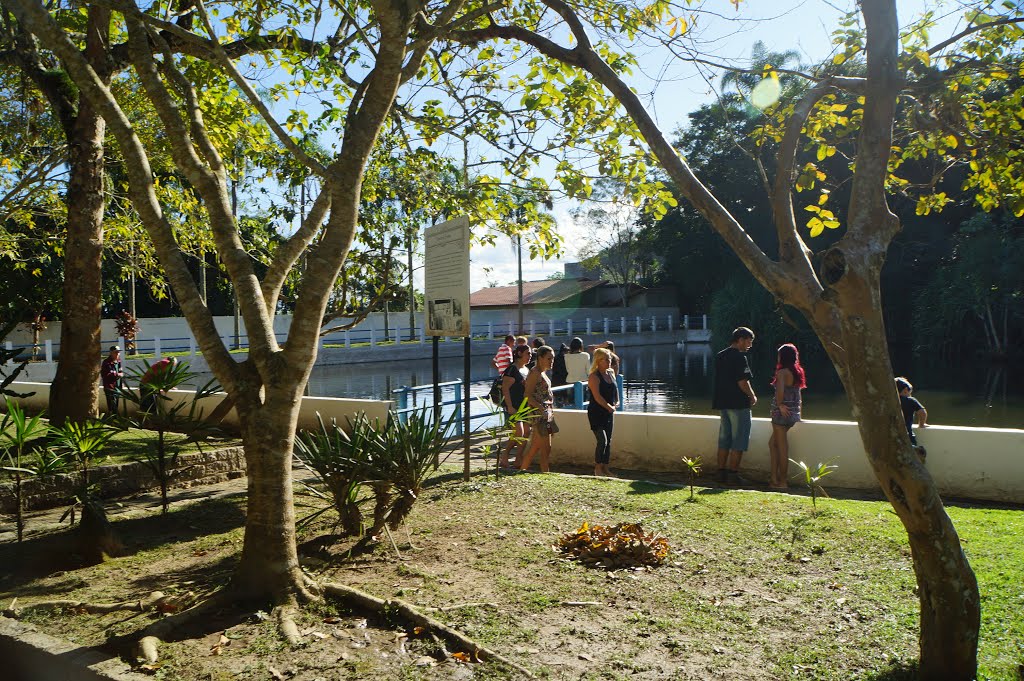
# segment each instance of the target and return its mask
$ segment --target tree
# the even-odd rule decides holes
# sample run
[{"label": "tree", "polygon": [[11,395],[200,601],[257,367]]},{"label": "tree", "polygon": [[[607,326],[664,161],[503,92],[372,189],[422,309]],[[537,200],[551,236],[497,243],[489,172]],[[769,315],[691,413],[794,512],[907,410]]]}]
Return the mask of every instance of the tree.
[{"label": "tree", "polygon": [[[169,145],[176,169],[201,200],[219,256],[233,285],[250,337],[247,361],[236,363],[222,342],[180,250],[173,213],[165,211],[155,188],[152,152],[133,129],[117,95],[45,7],[34,0],[2,0],[21,26],[60,59],[63,75],[75,83],[91,110],[100,111],[123,155],[131,200],[159,257],[176,298],[210,366],[238,411],[247,464],[248,504],[244,544],[229,592],[230,597],[274,602],[284,634],[293,642],[300,638],[290,614],[298,603],[316,597],[318,588],[300,569],[295,540],[291,456],[301,395],[316,357],[321,324],[337,279],[356,236],[364,175],[400,85],[418,74],[433,39],[414,35],[414,25],[429,12],[426,3],[376,0],[351,12],[372,18],[370,26],[339,20],[337,36],[320,45],[298,35],[300,30],[315,30],[312,5],[277,5],[273,17],[263,5],[240,4],[214,18],[201,2],[194,3],[172,23],[163,20],[161,6],[149,13],[129,3],[117,3],[119,26],[128,35],[124,50],[145,95],[161,120],[161,137],[148,143]],[[277,248],[263,278],[258,276],[242,241],[230,200],[225,153],[238,130],[217,131],[210,124],[209,110],[238,99],[257,112],[291,157],[319,178],[320,190],[297,230]],[[271,88],[270,97],[301,86],[298,81],[318,80],[334,99],[318,121],[335,126],[339,141],[324,162],[308,154],[284,129],[306,129],[309,114],[299,106],[289,112],[286,124],[278,122],[241,72],[235,58],[262,51],[264,58],[296,66],[289,87]],[[283,286],[302,260],[288,340],[279,344],[273,324]],[[441,24],[453,20],[459,5],[429,11]]]},{"label": "tree", "polygon": [[[573,46],[564,47],[535,24],[500,20],[492,14],[486,26],[461,32],[458,39],[475,46],[489,40],[527,43],[547,58],[537,62],[538,69],[559,70],[554,61],[587,73],[611,93],[632,120],[649,149],[681,193],[702,214],[764,287],[786,304],[800,310],[822,341],[850,398],[868,458],[885,494],[908,532],[921,604],[920,674],[927,679],[973,679],[976,673],[980,605],[977,582],[932,480],[911,449],[894,389],[880,301],[880,274],[888,247],[901,226],[887,204],[897,99],[912,86],[926,91],[929,85],[952,99],[957,88],[987,85],[990,80],[1005,80],[1011,70],[981,46],[963,60],[951,53],[942,72],[930,60],[963,37],[987,36],[989,44],[1013,45],[1019,34],[1020,15],[999,19],[972,14],[969,27],[953,40],[927,48],[914,38],[905,42],[918,51],[902,56],[895,0],[864,0],[859,7],[865,24],[862,32],[851,17],[844,33],[856,37],[831,63],[808,77],[812,85],[801,98],[778,113],[784,121],[772,138],[778,144],[770,197],[779,257],[771,259],[749,236],[737,218],[702,184],[670,144],[624,79],[627,61],[592,40],[583,16],[593,17],[596,31],[610,31],[606,14],[583,15],[561,0],[542,0],[572,34]],[[857,137],[845,227],[840,239],[815,255],[801,235],[796,216],[794,193],[813,188],[819,169],[794,165],[805,135],[825,159],[836,152],[823,136],[840,128]],[[973,158],[975,174],[1003,177],[1020,163],[1019,152],[994,161]],[[842,226],[821,201],[812,203],[811,236]],[[1002,105],[986,105],[991,119],[1003,114],[1012,132],[1011,113],[1019,91],[990,92]],[[1008,195],[992,180],[978,184],[980,199],[994,208]],[[537,81],[547,100],[538,109],[569,106],[575,93],[553,91]],[[860,74],[844,75],[836,67],[862,53],[866,57]],[[835,102],[836,91],[852,92],[855,106]],[[923,134],[918,150],[936,146],[937,134]],[[648,31],[658,31],[666,18],[653,11]],[[1019,182],[1006,181],[1014,211]],[[961,146],[961,137],[943,143],[945,149]],[[573,134],[588,123],[570,121]],[[981,107],[979,96],[970,101]],[[769,70],[765,78],[778,78]]]},{"label": "tree", "polygon": [[606,203],[591,202],[573,212],[575,219],[587,225],[588,243],[579,249],[579,253],[585,266],[589,269],[597,269],[620,289],[621,306],[628,307],[630,287],[636,284],[653,258],[642,238],[641,211],[627,200],[620,201],[621,196],[615,195]]}]

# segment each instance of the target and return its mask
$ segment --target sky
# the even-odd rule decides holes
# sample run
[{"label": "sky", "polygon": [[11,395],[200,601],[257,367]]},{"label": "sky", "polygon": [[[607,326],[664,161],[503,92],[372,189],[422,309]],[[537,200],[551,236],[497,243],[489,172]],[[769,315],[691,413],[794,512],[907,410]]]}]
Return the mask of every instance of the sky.
[{"label": "sky", "polygon": [[[705,8],[717,10],[720,17],[697,22],[696,30],[716,61],[746,66],[752,45],[760,39],[770,51],[797,50],[803,63],[819,62],[832,54],[831,33],[843,9],[852,4],[838,0],[745,0],[737,13],[729,0],[706,0]],[[714,101],[718,75],[710,81],[693,66],[676,60],[666,62],[663,56],[653,52],[637,52],[642,70],[629,83],[642,96],[663,131],[669,134],[685,123],[687,114],[702,105]],[[575,205],[567,201],[556,202],[552,213],[567,247],[562,257],[546,261],[531,260],[524,253],[523,276],[525,281],[539,280],[563,271],[564,263],[578,261],[578,247],[587,242],[587,230],[575,221],[570,212]],[[501,286],[513,284],[517,278],[515,252],[504,243],[496,247],[474,246],[471,252],[470,289],[474,291],[494,283]],[[920,0],[899,0],[901,26],[917,16],[926,4]],[[951,35],[955,17],[946,21],[934,36]],[[422,269],[415,286],[422,289]]]}]

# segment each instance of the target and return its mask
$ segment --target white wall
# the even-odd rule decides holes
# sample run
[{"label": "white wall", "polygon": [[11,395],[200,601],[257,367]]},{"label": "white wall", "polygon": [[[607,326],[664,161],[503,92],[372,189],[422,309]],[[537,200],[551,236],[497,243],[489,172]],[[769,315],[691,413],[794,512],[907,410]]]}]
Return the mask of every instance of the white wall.
[{"label": "white wall", "polygon": [[[1024,503],[1024,430],[933,426],[917,432],[918,442],[927,448],[927,466],[943,496],[1019,503]],[[684,479],[682,457],[702,456],[706,472],[715,470],[719,419],[714,416],[625,413],[615,415],[611,464],[615,468],[679,473]],[[823,482],[826,489],[830,486],[877,490],[878,484],[864,452],[856,423],[841,421],[803,421],[789,432],[790,458],[812,465],[822,462],[836,463],[839,467]],[[562,431],[554,437],[552,461],[584,466],[593,466],[595,442],[584,411],[556,410],[556,419]],[[741,470],[755,480],[767,481],[769,474],[769,453],[767,444],[771,430],[769,419],[754,418],[750,448],[743,458]],[[790,463],[790,476],[800,470]]]},{"label": "white wall", "polygon": [[[384,422],[393,403],[389,401],[312,397],[302,397],[297,427],[311,429],[318,427],[317,411],[321,416],[328,424],[333,416],[340,425],[346,425],[349,417],[353,418],[359,413],[365,413],[370,420],[379,419]],[[23,393],[34,392],[33,396],[19,400],[25,407],[34,410],[42,410],[48,408],[50,383],[38,383],[15,382],[8,389]],[[204,413],[208,415],[219,405],[226,395],[222,393],[218,393],[200,402]],[[237,426],[239,420],[233,408],[224,420],[225,424]],[[188,399],[193,393],[186,391],[171,391],[171,397],[180,400]],[[106,411],[106,401],[101,394],[100,403],[101,410]]]},{"label": "white wall", "polygon": [[[927,467],[943,496],[1024,504],[1024,430],[934,426],[918,431],[918,441],[928,449]],[[685,480],[681,457],[701,456],[708,475],[716,468],[718,418],[714,416],[616,413],[612,447],[611,468],[678,473],[680,482]],[[878,484],[865,456],[856,423],[841,421],[802,421],[789,432],[790,458],[812,465],[823,461],[837,464],[839,468],[824,481],[826,487],[878,490]],[[594,440],[584,411],[556,410],[556,419],[561,429],[554,439],[552,461],[556,464],[593,465]],[[305,428],[316,427],[316,411],[327,421],[333,416],[341,425],[360,411],[384,421],[393,403],[385,401],[303,397],[298,426]],[[742,460],[742,473],[762,482],[768,478],[770,420],[754,418],[750,449]],[[22,403],[37,409],[47,407],[49,383],[15,383],[12,388],[21,392],[37,392]],[[214,396],[203,406],[208,414],[222,398]],[[227,422],[237,423],[233,411]],[[790,463],[791,476],[799,471]]]}]

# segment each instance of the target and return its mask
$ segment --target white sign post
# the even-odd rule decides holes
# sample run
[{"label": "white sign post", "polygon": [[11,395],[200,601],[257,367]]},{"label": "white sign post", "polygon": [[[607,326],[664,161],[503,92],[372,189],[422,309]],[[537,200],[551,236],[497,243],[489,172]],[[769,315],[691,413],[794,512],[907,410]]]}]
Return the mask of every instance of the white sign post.
[{"label": "white sign post", "polygon": [[468,217],[462,216],[425,229],[425,278],[426,334],[430,336],[470,337],[470,298],[469,265],[470,229]]}]

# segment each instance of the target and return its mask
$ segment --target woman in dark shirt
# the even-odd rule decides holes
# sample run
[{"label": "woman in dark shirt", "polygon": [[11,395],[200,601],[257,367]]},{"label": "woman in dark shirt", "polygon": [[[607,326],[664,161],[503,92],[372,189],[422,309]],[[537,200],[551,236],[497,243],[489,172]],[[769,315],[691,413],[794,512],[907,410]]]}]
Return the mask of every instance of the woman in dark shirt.
[{"label": "woman in dark shirt", "polygon": [[594,359],[588,379],[588,385],[591,397],[587,410],[590,427],[596,440],[594,476],[609,476],[610,449],[613,426],[613,418],[619,399],[615,372],[611,367],[612,354],[606,349],[600,348],[594,351]]},{"label": "woman in dark shirt", "polygon": [[[506,422],[518,411],[525,398],[525,384],[528,371],[525,366],[531,359],[532,354],[529,346],[518,346],[513,349],[513,364],[506,369],[503,375],[502,384],[503,405],[506,416]],[[512,449],[517,446],[516,457],[517,461],[521,457],[529,438],[530,426],[526,420],[521,420],[515,423],[514,432],[499,459],[499,467],[509,467],[509,459]]]}]

